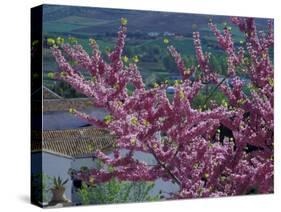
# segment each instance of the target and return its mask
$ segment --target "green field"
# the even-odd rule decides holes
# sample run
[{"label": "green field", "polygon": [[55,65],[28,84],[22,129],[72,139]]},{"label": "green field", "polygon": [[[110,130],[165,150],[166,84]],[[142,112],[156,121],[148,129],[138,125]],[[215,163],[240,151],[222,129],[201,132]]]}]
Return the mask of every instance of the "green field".
[{"label": "green field", "polygon": [[[188,66],[192,65],[197,66],[192,35],[192,31],[199,31],[201,36],[202,50],[210,52],[214,55],[211,59],[212,64],[219,74],[224,75],[226,71],[226,64],[225,57],[218,45],[215,37],[208,27],[208,20],[210,16],[186,14],[147,12],[119,10],[112,11],[106,10],[76,11],[71,8],[62,11],[49,9],[51,10],[44,16],[43,35],[44,39],[49,38],[63,37],[66,41],[68,37],[75,37],[87,52],[91,53],[91,49],[88,44],[90,38],[95,38],[104,57],[106,50],[114,48],[120,23],[120,17],[126,17],[128,20],[128,33],[124,54],[130,58],[136,55],[139,57],[138,67],[145,82],[148,87],[152,86],[155,82],[159,83],[165,80],[180,77],[175,64],[167,49],[167,44],[162,43],[164,38],[168,38],[169,44],[175,46],[182,56]],[[65,85],[48,78],[48,73],[58,71],[57,66],[47,46],[45,44],[43,53],[44,61],[43,67],[44,73],[43,78],[46,86],[58,91],[62,89],[72,89]],[[230,24],[227,17],[219,16],[213,16],[213,20],[218,26],[222,30],[226,23],[231,28],[235,43],[239,45],[243,37],[237,28]],[[177,35],[163,36],[163,32],[175,32]],[[149,32],[159,32],[156,37],[147,36]]]}]

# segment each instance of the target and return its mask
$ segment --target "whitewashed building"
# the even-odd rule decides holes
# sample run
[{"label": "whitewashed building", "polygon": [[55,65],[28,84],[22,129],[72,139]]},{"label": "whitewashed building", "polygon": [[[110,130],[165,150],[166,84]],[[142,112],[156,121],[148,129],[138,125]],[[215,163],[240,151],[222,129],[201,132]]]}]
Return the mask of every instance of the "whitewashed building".
[{"label": "whitewashed building", "polygon": [[[79,170],[82,168],[94,168],[96,165],[96,159],[94,155],[94,151],[99,149],[111,156],[112,154],[114,138],[107,130],[94,127],[76,117],[72,114],[68,112],[69,108],[74,108],[91,114],[101,119],[107,114],[103,109],[92,108],[90,100],[85,98],[73,99],[64,99],[43,87],[43,133],[39,130],[32,130],[32,152],[31,159],[33,164],[31,172],[34,175],[42,173],[52,178],[57,177],[69,180],[65,186],[65,197],[74,204],[79,204],[79,201],[75,194],[77,189],[81,186],[81,182],[73,181],[69,174],[69,170]],[[158,179],[156,180],[154,188],[151,192],[152,195],[157,194],[161,191],[165,193],[175,192],[180,188],[175,184]],[[151,154],[139,152],[135,152],[134,158],[152,164],[157,162]],[[127,152],[123,149],[122,154]]]}]

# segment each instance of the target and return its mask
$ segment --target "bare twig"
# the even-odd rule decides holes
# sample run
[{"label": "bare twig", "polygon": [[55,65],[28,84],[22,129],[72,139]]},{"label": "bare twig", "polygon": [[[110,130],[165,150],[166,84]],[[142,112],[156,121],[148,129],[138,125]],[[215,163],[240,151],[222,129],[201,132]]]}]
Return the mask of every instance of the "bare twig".
[{"label": "bare twig", "polygon": [[147,145],[149,149],[159,165],[167,171],[167,172],[170,176],[180,187],[182,186],[180,181],[171,171],[168,167],[159,160],[153,149],[154,148],[152,148],[148,145]]},{"label": "bare twig", "polygon": [[220,81],[222,82],[218,83],[216,87],[212,90],[210,94],[206,99],[203,105],[207,104],[208,101],[216,91],[219,87],[226,79],[226,77],[225,77]]}]

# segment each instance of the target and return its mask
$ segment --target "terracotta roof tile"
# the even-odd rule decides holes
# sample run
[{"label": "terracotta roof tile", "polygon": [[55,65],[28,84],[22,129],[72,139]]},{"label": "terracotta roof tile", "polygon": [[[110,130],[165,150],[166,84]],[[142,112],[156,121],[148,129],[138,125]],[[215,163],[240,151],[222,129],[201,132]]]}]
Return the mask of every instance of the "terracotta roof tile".
[{"label": "terracotta roof tile", "polygon": [[74,108],[78,110],[81,110],[92,107],[92,103],[91,103],[90,99],[86,98],[74,98],[72,99],[43,99],[43,112],[60,111],[68,111],[70,107],[71,108]]},{"label": "terracotta roof tile", "polygon": [[41,151],[45,151],[72,157],[81,157],[88,156],[92,155],[95,150],[100,149],[102,150],[111,148],[114,142],[114,138],[107,130],[91,127],[86,127],[82,128],[63,130],[55,130],[43,131],[42,133],[38,131],[32,131],[32,143],[31,148],[33,152]]}]

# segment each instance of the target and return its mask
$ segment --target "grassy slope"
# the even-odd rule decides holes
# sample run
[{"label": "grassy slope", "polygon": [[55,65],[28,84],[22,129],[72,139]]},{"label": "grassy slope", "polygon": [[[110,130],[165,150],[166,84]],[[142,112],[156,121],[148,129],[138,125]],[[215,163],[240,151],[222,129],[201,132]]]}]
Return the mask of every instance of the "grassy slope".
[{"label": "grassy slope", "polygon": [[[162,33],[166,31],[189,35],[183,39],[169,38],[171,44],[175,46],[180,53],[184,56],[194,55],[193,41],[191,36],[192,30],[200,31],[202,40],[203,49],[207,50],[210,45],[213,47],[217,45],[215,38],[208,28],[207,24],[210,16],[183,14],[146,12],[145,14],[139,11],[132,11],[120,10],[92,9],[65,7],[47,7],[45,12],[44,33],[45,37],[55,37],[60,36],[64,37],[73,36],[77,37],[80,43],[90,52],[87,39],[106,32],[115,35],[119,27],[119,23],[120,17],[124,17],[128,18],[128,29],[129,33],[140,32],[144,33],[151,32],[160,32]],[[139,49],[148,49],[152,46],[157,46],[161,49],[158,62],[144,61],[140,57],[139,69],[146,83],[152,83],[158,79],[170,79],[171,75],[164,67],[161,58],[168,54],[165,43],[163,45],[163,36],[156,39],[135,39],[128,36],[126,45],[130,47],[141,55],[146,55]],[[44,72],[55,71],[56,65],[48,50],[44,49]],[[97,40],[101,50],[104,52],[106,48],[114,48],[114,42],[117,38],[105,37],[100,36]],[[219,28],[223,28],[223,23],[229,19],[222,16],[213,16],[214,23],[218,23]],[[243,35],[234,27],[232,27],[235,42],[239,43]],[[45,73],[43,81],[47,84],[52,84],[52,80],[49,79]],[[212,52],[219,54],[220,52],[218,48],[211,48]],[[194,28],[194,23],[196,27]]]}]

